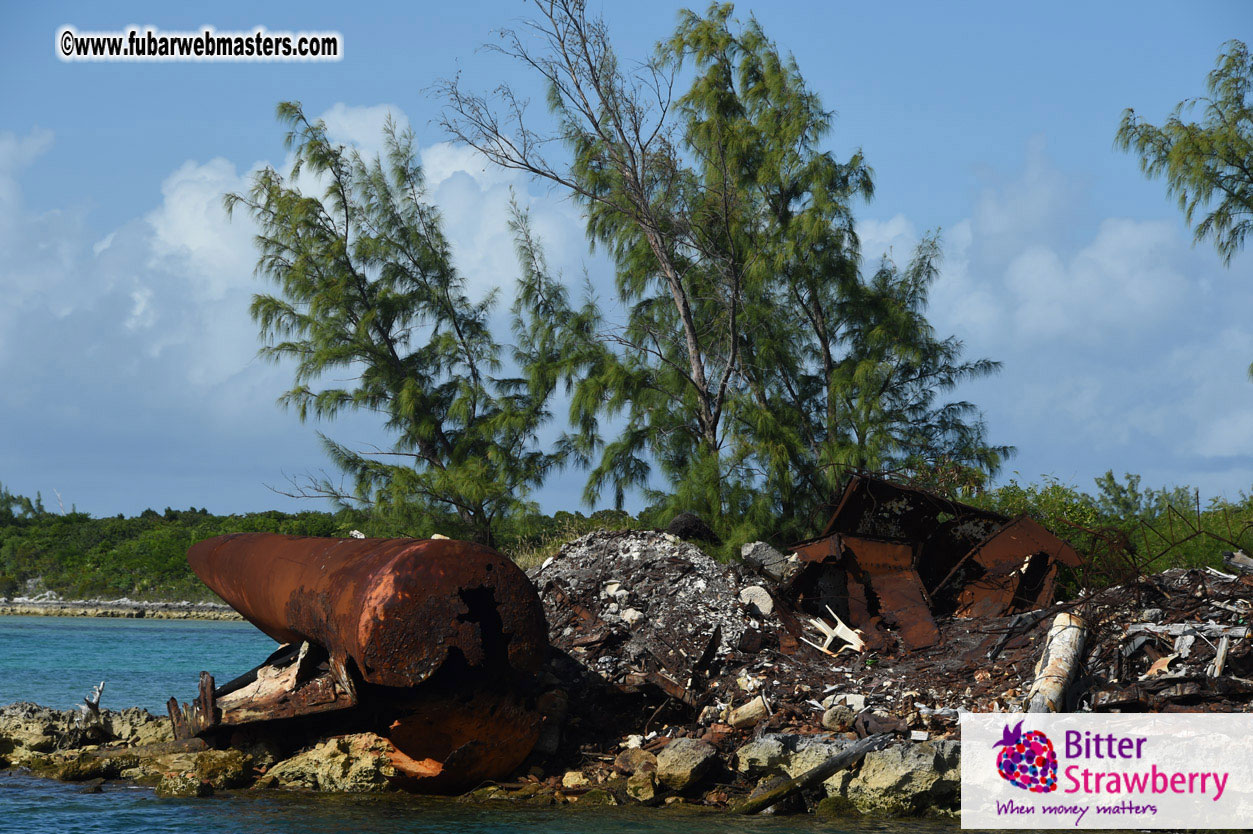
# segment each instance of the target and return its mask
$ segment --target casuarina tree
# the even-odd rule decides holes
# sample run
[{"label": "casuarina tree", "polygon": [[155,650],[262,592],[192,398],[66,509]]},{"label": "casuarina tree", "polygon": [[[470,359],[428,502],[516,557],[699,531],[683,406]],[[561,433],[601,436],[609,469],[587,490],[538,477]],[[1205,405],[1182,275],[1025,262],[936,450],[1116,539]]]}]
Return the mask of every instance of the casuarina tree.
[{"label": "casuarina tree", "polygon": [[351,477],[351,488],[313,477],[298,485],[302,493],[370,505],[382,512],[402,510],[412,527],[429,529],[451,523],[461,529],[439,531],[490,541],[502,516],[528,506],[527,496],[559,458],[538,448],[535,434],[546,418],[550,387],[501,377],[501,347],[493,336],[490,319],[494,295],[472,300],[463,277],[454,268],[438,210],[427,201],[411,134],[387,120],[382,156],[370,159],[329,139],[324,123],[308,119],[297,102],[277,107],[294,161],[287,177],[269,166],[257,172],[247,193],[226,195],[226,209],[247,208],[259,227],[257,273],[277,284],[277,293],[255,295],[251,309],[265,343],[260,355],[293,364],[295,382],[279,401],[301,417],[327,419],[355,409],[381,415],[394,442],[388,449],[356,450],[322,435],[327,454]]}]

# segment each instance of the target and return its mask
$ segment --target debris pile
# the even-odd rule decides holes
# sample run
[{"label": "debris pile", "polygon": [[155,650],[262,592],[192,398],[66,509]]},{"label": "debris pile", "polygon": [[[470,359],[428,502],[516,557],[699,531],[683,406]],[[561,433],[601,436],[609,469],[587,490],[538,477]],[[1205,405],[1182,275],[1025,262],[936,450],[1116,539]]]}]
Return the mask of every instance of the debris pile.
[{"label": "debris pile", "polygon": [[703,675],[738,652],[759,650],[775,629],[772,596],[762,585],[744,585],[736,575],[694,546],[663,532],[593,532],[565,545],[556,556],[528,574],[539,590],[549,626],[550,645],[564,652],[609,683],[631,691],[649,684],[691,706],[697,706],[696,690]]},{"label": "debris pile", "polygon": [[951,614],[966,618],[986,618],[1032,610],[1050,604],[1060,567],[1076,567],[1080,560],[1075,550],[1026,516],[1013,519],[943,498],[929,492],[863,476],[852,477],[822,535],[793,547],[806,567],[789,586],[790,595],[806,610],[830,609],[865,633],[865,641],[874,648],[884,647],[896,636],[905,649],[914,650],[937,644],[941,637],[934,616]]},{"label": "debris pile", "polygon": [[1083,601],[1100,633],[1086,659],[1087,687],[1076,703],[1096,711],[1238,711],[1247,709],[1253,697],[1253,651],[1249,640],[1253,618],[1253,576],[1228,574],[1212,569],[1173,569],[1121,587],[1104,590]]}]

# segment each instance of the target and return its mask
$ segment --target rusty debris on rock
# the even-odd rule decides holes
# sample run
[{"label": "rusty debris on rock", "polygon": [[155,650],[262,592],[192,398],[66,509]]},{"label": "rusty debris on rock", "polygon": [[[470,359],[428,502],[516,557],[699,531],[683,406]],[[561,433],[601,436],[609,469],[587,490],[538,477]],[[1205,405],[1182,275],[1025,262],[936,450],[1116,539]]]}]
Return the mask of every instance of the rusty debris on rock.
[{"label": "rusty debris on rock", "polygon": [[802,607],[817,614],[827,607],[864,633],[869,644],[881,648],[890,638],[889,629],[896,631],[904,647],[913,650],[935,645],[941,638],[934,616],[951,615],[967,618],[999,617],[1050,605],[1059,568],[1079,565],[1079,555],[1067,544],[1027,517],[1011,518],[952,501],[926,491],[864,476],[853,476],[821,536],[793,546],[805,566],[789,587]]},{"label": "rusty debris on rock", "polygon": [[547,656],[547,629],[538,598],[523,572],[495,550],[471,543],[444,539],[334,539],[234,533],[193,545],[187,558],[196,574],[244,617],[283,646],[256,669],[218,688],[209,673],[202,673],[197,699],[184,707],[172,698],[168,708],[178,738],[198,736],[248,725],[342,713],[344,725],[367,724],[389,739],[398,752],[393,763],[404,786],[428,792],[455,790],[510,773],[528,756],[538,737],[541,720],[533,702],[533,683]]},{"label": "rusty debris on rock", "polygon": [[[195,545],[188,557],[199,576],[245,617],[284,645],[258,668],[220,687],[205,673],[192,705],[169,704],[177,735],[220,742],[260,728],[280,728],[307,741],[351,733],[376,733],[392,743],[396,785],[424,792],[453,792],[491,781],[522,798],[547,790],[564,802],[612,789],[615,801],[666,802],[666,781],[654,773],[671,743],[723,762],[716,785],[683,788],[684,800],[723,805],[752,791],[764,762],[813,738],[822,755],[884,732],[905,740],[953,744],[959,713],[1021,711],[1034,691],[1052,709],[1070,711],[1227,711],[1253,708],[1253,560],[1240,551],[1222,561],[1234,574],[1209,568],[1136,573],[1108,588],[1084,588],[1079,554],[1029,517],[1010,518],[879,479],[856,475],[849,483],[822,535],[781,551],[762,541],[743,546],[742,561],[722,564],[693,543],[661,530],[597,531],[566,543],[557,555],[525,574],[490,548],[449,540],[298,539],[268,535],[225,536]],[[1084,638],[1060,647],[1057,624],[1083,623]],[[1056,685],[1041,696],[1044,674]]]}]

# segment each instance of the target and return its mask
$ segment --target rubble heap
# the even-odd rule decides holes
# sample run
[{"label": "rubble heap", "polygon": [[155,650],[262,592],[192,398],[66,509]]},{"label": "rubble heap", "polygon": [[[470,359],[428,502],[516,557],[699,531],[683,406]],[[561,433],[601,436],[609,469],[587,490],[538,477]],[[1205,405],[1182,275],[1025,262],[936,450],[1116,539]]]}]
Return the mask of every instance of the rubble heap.
[{"label": "rubble heap", "polygon": [[588,534],[563,546],[559,554],[528,573],[540,592],[549,626],[550,643],[611,684],[631,689],[650,683],[693,706],[696,702],[687,694],[699,677],[743,648],[761,646],[761,631],[775,629],[775,621],[763,621],[763,610],[773,610],[770,595],[761,585],[745,586],[738,576],[703,553],[700,549],[669,534],[642,531],[600,532]]}]

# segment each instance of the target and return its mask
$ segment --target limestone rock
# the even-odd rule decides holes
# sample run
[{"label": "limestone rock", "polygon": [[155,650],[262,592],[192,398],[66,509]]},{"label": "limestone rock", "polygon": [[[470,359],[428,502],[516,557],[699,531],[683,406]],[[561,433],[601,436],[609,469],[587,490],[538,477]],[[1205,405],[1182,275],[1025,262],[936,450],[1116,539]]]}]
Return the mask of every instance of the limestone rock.
[{"label": "limestone rock", "polygon": [[602,788],[593,788],[578,798],[578,804],[580,807],[587,806],[613,806],[618,804],[613,795],[608,791]]},{"label": "limestone rock", "polygon": [[766,734],[742,746],[735,754],[736,767],[739,772],[753,778],[770,775],[785,774],[790,777],[798,776],[843,750],[850,742],[843,739],[832,739],[809,735],[791,734]]},{"label": "limestone rock", "polygon": [[958,803],[960,786],[959,746],[956,742],[943,740],[918,744],[900,744],[867,754],[857,772],[841,771],[824,783],[829,795],[842,797],[860,813],[897,816],[914,816],[933,811],[938,812],[954,809]]},{"label": "limestone rock", "polygon": [[783,741],[777,733],[762,736],[742,746],[734,755],[737,772],[753,777],[776,771],[780,768],[790,752],[785,749]]},{"label": "limestone rock", "polygon": [[397,774],[388,755],[394,749],[389,742],[372,733],[362,733],[332,738],[275,765],[254,784],[255,788],[276,788],[351,793],[381,792],[390,789],[390,779]]},{"label": "limestone rock", "polygon": [[637,748],[629,748],[619,753],[616,757],[613,764],[614,770],[625,775],[629,775],[639,772],[656,772],[658,767],[657,758],[653,753]]},{"label": "limestone rock", "polygon": [[207,750],[198,754],[195,759],[195,773],[203,780],[208,782],[216,789],[228,789],[245,787],[252,782],[254,764],[252,758],[242,751],[233,750]]},{"label": "limestone rock", "polygon": [[134,707],[121,710],[103,710],[101,714],[101,722],[110,737],[132,746],[145,746],[174,740],[172,725],[167,717],[158,717],[141,708]]},{"label": "limestone rock", "polygon": [[666,745],[657,756],[657,775],[660,782],[674,791],[683,791],[697,784],[709,771],[717,760],[717,750],[709,743],[698,739],[678,738]]},{"label": "limestone rock", "polygon": [[213,794],[213,788],[209,783],[190,773],[172,773],[164,776],[156,786],[155,790],[156,796],[174,798],[187,797],[206,797]]},{"label": "limestone rock", "polygon": [[629,796],[639,802],[646,803],[653,801],[656,794],[656,772],[642,769],[632,774],[627,781],[626,791]]},{"label": "limestone rock", "polygon": [[585,787],[591,784],[587,776],[578,771],[568,771],[563,775],[562,782],[563,787],[569,789],[575,789]]}]

